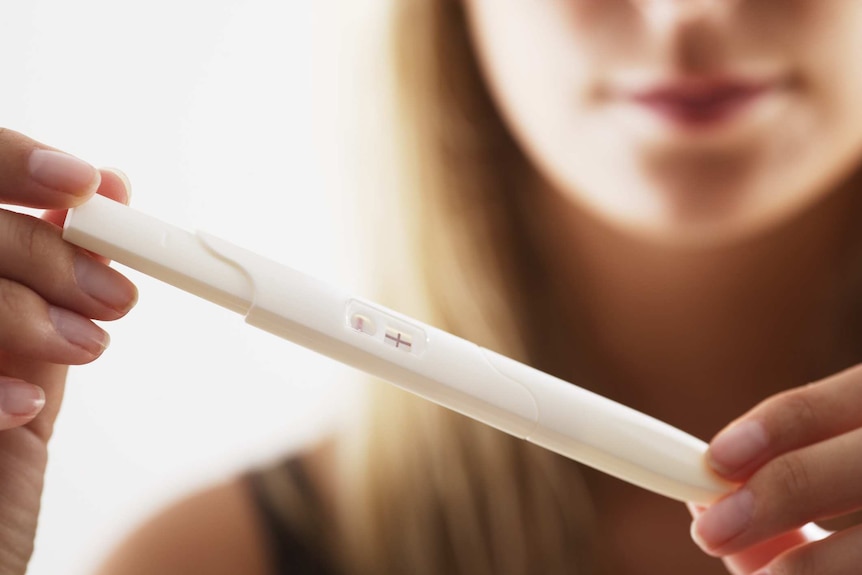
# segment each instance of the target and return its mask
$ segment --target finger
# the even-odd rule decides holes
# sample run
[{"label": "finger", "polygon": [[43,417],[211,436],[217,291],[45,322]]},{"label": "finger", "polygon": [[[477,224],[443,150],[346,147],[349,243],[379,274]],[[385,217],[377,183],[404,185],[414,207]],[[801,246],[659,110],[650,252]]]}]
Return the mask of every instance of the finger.
[{"label": "finger", "polygon": [[709,553],[720,556],[736,552],[812,521],[828,518],[862,508],[862,459],[858,456],[862,442],[862,428],[803,449],[779,457],[763,466],[743,487],[710,507],[694,521],[693,534],[701,546]]},{"label": "finger", "polygon": [[862,526],[857,526],[852,528],[836,533],[820,541],[797,547],[780,556],[769,564],[767,568],[754,575],[854,575],[859,573],[862,562]]},{"label": "finger", "polygon": [[45,395],[41,388],[21,380],[4,377],[0,377],[0,430],[6,430],[24,425],[31,421],[42,409],[45,404]]},{"label": "finger", "polygon": [[[749,575],[762,568],[780,555],[799,546],[821,538],[821,537],[810,538],[803,529],[797,529],[751,547],[743,551],[722,558],[723,563],[730,573],[737,575]],[[820,529],[815,525],[811,524],[813,528]]]},{"label": "finger", "polygon": [[0,349],[11,355],[58,364],[84,364],[96,359],[109,344],[109,335],[87,318],[66,309],[50,305],[29,288],[4,278],[0,278],[0,327]]},{"label": "finger", "polygon": [[731,480],[741,481],[750,476],[765,462],[796,449],[833,437],[862,426],[862,411],[858,407],[862,402],[862,366],[857,366],[820,382],[788,391],[768,399],[721,431],[712,441],[707,453],[707,459],[714,471]]},{"label": "finger", "polygon": [[[32,432],[36,438],[40,438],[46,442],[50,437],[53,431],[54,423],[61,407],[69,366],[65,364],[49,363],[43,361],[14,356],[0,349],[0,376],[21,380],[35,385],[42,389],[46,398],[44,406],[35,418],[23,427]],[[0,433],[0,441],[6,435]]]},{"label": "finger", "polygon": [[88,164],[72,156],[50,148],[14,131],[0,128],[0,203],[12,204],[36,208],[57,209],[72,207],[85,201],[97,188],[100,180],[100,173]]},{"label": "finger", "polygon": [[[731,575],[750,575],[787,551],[800,545],[823,539],[832,534],[813,523],[801,527],[745,549],[737,553],[722,557],[722,561]],[[704,513],[706,508],[691,504],[687,504],[689,510],[695,520]],[[692,522],[692,538],[697,542],[698,537]]]},{"label": "finger", "polygon": [[[101,179],[96,193],[104,196],[124,204],[128,204],[131,196],[131,186],[129,181],[125,174],[119,170],[111,168],[104,168],[100,170]],[[65,221],[66,215],[68,210],[64,209],[58,209],[54,210],[46,210],[41,218],[62,228]]]},{"label": "finger", "polygon": [[112,320],[121,317],[133,306],[137,298],[137,291],[134,285],[121,274],[79,249],[64,241],[60,230],[55,226],[28,215],[0,210],[0,276],[24,285],[36,292],[51,304],[69,309],[91,318],[103,320]]}]

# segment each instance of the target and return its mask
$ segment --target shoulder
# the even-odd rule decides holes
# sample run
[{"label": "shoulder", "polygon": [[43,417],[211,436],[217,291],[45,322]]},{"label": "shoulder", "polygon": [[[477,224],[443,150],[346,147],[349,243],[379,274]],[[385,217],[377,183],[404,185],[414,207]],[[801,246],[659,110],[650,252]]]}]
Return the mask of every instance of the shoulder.
[{"label": "shoulder", "polygon": [[158,513],[142,525],[110,556],[97,573],[101,575],[140,575],[156,573],[167,575],[186,575],[190,573],[264,575],[272,572],[267,547],[267,534],[258,514],[252,494],[244,477],[238,477],[226,482],[206,488],[175,503]]}]

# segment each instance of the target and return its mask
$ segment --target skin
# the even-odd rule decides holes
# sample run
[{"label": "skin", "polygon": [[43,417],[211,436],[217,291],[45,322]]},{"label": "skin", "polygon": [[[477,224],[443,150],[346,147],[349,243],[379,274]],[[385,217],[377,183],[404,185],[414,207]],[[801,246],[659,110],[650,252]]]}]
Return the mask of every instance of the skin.
[{"label": "skin", "polygon": [[[47,447],[62,400],[68,365],[85,364],[97,359],[108,344],[108,334],[90,320],[111,321],[123,317],[137,302],[137,289],[128,279],[107,266],[108,262],[62,241],[61,228],[67,209],[79,205],[95,192],[125,204],[129,198],[128,183],[120,172],[96,169],[70,156],[38,156],[38,150],[57,151],[16,132],[0,129],[0,203],[45,209],[41,219],[0,209],[0,431],[0,479],[4,495],[0,500],[0,573],[6,575],[25,574],[33,549],[47,456]],[[115,574],[156,573],[267,574],[269,558],[262,529],[248,493],[238,480],[211,487],[157,514],[111,555],[99,572]]]},{"label": "skin", "polygon": [[[112,170],[99,170],[15,131],[0,129],[0,204],[45,209],[41,218],[0,209],[0,432],[0,483],[4,486],[0,503],[0,575],[24,575],[32,553],[47,458],[47,448],[62,401],[68,366],[96,361],[109,343],[108,334],[91,320],[110,321],[123,317],[137,302],[137,290],[129,280],[108,266],[109,262],[63,241],[61,231],[67,210],[86,201],[94,192],[127,204],[130,187],[123,174]],[[271,561],[263,527],[247,488],[238,478],[203,490],[156,514],[108,557],[98,573],[133,575],[137,573],[187,574],[193,573],[262,575],[269,572]],[[319,455],[311,458],[309,470],[315,476],[322,475]]]},{"label": "skin", "polygon": [[[95,192],[119,201],[128,201],[128,191],[123,178],[116,173],[83,167],[73,171],[69,160],[50,154],[32,162],[35,152],[51,148],[12,131],[0,129],[0,201],[4,203],[46,209],[43,219],[0,210],[0,356],[0,430],[0,479],[4,494],[0,506],[3,528],[0,532],[0,573],[24,573],[32,550],[47,455],[46,449],[62,399],[68,365],[88,363],[99,356],[108,342],[107,334],[90,320],[112,321],[124,315],[136,301],[136,288],[104,262],[62,241],[60,228],[66,209],[78,205]],[[43,180],[33,178],[32,166]],[[110,295],[105,286],[112,286]]]},{"label": "skin", "polygon": [[[845,0],[701,0],[550,0],[464,0],[480,63],[495,102],[519,143],[545,179],[534,193],[547,224],[547,257],[559,272],[555,294],[588,337],[580,341],[580,369],[612,397],[705,438],[716,434],[706,458],[717,473],[740,483],[739,492],[707,509],[693,509],[692,535],[702,551],[723,561],[711,561],[688,541],[689,514],[679,506],[593,473],[588,478],[602,516],[600,560],[612,573],[753,573],[768,564],[771,573],[852,574],[862,562],[862,527],[846,527],[825,541],[815,542],[799,526],[862,509],[862,419],[857,408],[862,395],[862,370],[843,370],[860,362],[858,323],[850,318],[860,293],[852,275],[862,241],[859,230],[862,147],[862,76],[854,62],[861,52],[862,4]],[[631,101],[632,86],[750,75],[769,87],[766,97],[725,122],[697,129],[667,121]]]}]

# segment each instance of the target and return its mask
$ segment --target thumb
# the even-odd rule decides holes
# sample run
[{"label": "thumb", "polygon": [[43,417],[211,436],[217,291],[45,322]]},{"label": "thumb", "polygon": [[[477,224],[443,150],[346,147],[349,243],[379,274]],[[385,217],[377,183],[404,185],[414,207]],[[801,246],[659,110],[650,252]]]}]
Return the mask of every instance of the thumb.
[{"label": "thumb", "polygon": [[[797,546],[822,539],[832,534],[813,523],[809,523],[801,528],[783,534],[779,536],[750,547],[737,553],[722,557],[722,560],[732,575],[752,575],[759,569],[767,565],[774,559],[783,553]],[[687,504],[689,510],[695,519],[705,509],[691,504]]]}]

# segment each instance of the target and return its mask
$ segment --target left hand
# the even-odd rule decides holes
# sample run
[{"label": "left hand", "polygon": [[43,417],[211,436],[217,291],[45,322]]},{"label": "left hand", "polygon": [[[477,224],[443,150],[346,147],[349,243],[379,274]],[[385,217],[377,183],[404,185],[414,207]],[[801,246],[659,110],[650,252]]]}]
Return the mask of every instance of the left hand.
[{"label": "left hand", "polygon": [[736,491],[704,510],[694,510],[693,538],[708,554],[722,557],[730,572],[736,575],[859,575],[862,564],[862,525],[831,534],[811,523],[862,509],[862,365],[822,381],[782,393],[768,399],[728,426],[712,440],[707,455],[710,464],[722,477],[742,483]]}]

